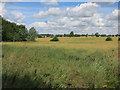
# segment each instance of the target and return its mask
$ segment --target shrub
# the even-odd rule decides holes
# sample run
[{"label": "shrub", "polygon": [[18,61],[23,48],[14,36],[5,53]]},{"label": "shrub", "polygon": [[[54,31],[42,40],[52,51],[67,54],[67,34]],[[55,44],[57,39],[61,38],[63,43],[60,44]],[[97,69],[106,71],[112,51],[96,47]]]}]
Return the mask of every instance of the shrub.
[{"label": "shrub", "polygon": [[120,37],[119,36],[118,41],[120,41]]},{"label": "shrub", "polygon": [[59,41],[59,39],[55,36],[54,38],[49,41]]},{"label": "shrub", "polygon": [[112,41],[112,38],[111,37],[107,37],[106,40],[107,41]]}]

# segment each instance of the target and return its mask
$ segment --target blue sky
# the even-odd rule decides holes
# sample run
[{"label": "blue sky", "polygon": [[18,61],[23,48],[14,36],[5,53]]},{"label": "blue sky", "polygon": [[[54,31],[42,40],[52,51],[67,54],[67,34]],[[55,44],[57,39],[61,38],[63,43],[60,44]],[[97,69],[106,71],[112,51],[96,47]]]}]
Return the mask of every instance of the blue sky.
[{"label": "blue sky", "polygon": [[[73,31],[76,33],[89,33],[89,34],[97,32],[102,33],[110,34],[114,33],[115,34],[117,33],[117,29],[116,25],[113,25],[113,27],[107,27],[111,24],[118,24],[116,23],[117,21],[115,19],[113,23],[111,19],[110,21],[110,18],[113,14],[114,20],[116,17],[116,13],[117,12],[113,13],[115,10],[118,10],[118,5],[117,1],[116,3],[104,5],[103,3],[94,3],[90,4],[86,2],[57,2],[57,5],[41,3],[39,2],[15,2],[13,3],[5,3],[5,7],[4,8],[7,12],[8,17],[6,18],[17,23],[25,24],[26,25],[28,29],[33,26],[37,29],[39,33],[48,33],[57,34],[70,33],[68,32]],[[110,29],[110,31],[106,31],[105,29]],[[105,25],[108,21],[109,25]],[[90,7],[92,9],[90,9],[86,7]],[[87,15],[87,13],[90,14],[92,15]],[[94,20],[90,22],[89,20]],[[69,29],[69,27],[70,23],[71,25]],[[87,11],[87,10],[91,10],[92,11]],[[83,27],[80,30],[79,28]],[[85,19],[86,21],[82,20]],[[69,10],[66,9],[69,8]],[[54,25],[54,26],[51,25],[55,24]],[[80,26],[82,26],[81,27],[77,27]],[[113,28],[114,30],[114,31],[112,30]],[[86,15],[88,16],[83,16]],[[84,26],[83,24],[84,22]],[[72,28],[72,24],[73,26]],[[62,25],[64,26],[61,26]],[[50,30],[51,29],[53,30]],[[78,32],[77,30],[78,29]],[[98,30],[99,29],[101,30]]]}]

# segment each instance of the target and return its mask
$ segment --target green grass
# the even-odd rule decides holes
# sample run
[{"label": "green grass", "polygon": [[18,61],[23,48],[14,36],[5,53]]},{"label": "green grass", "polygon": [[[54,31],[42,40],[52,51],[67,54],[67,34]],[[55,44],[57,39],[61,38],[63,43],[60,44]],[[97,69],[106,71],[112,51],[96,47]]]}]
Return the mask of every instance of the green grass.
[{"label": "green grass", "polygon": [[92,87],[99,88],[115,88],[118,84],[118,69],[118,63],[117,50],[118,52],[117,45],[117,38],[113,38],[113,41],[109,42],[105,42],[105,38],[97,38],[93,37],[95,38],[59,38],[60,42],[52,42],[48,41],[52,38],[44,38],[39,39],[38,38],[36,42],[3,42],[2,45],[3,52],[2,55],[3,59],[2,60],[3,65],[2,66],[3,70],[2,75],[3,73],[3,86],[4,88],[8,87],[17,88],[26,88],[24,87],[38,88],[42,87],[43,88],[49,88],[47,87],[54,88],[94,88]]}]

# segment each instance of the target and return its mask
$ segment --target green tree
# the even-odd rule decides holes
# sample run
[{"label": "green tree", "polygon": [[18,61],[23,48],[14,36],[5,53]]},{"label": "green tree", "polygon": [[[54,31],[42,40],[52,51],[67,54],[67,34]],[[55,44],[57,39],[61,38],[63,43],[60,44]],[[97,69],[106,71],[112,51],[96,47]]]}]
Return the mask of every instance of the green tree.
[{"label": "green tree", "polygon": [[88,34],[86,34],[86,37],[88,37]]},{"label": "green tree", "polygon": [[101,34],[101,37],[106,37],[106,34]]},{"label": "green tree", "polygon": [[95,33],[95,36],[98,37],[99,37],[99,33]]},{"label": "green tree", "polygon": [[42,38],[42,35],[38,34],[37,35],[38,38]]},{"label": "green tree", "polygon": [[70,32],[70,37],[73,37],[74,36],[74,32],[72,32],[74,31]]},{"label": "green tree", "polygon": [[14,41],[12,42],[17,41],[26,41],[26,36],[27,38],[28,31],[24,25],[17,25],[14,23],[12,23],[2,18],[2,40],[5,41]]},{"label": "green tree", "polygon": [[33,27],[31,28],[30,29],[28,34],[28,38],[30,41],[34,41],[37,36],[37,32],[35,28]]}]

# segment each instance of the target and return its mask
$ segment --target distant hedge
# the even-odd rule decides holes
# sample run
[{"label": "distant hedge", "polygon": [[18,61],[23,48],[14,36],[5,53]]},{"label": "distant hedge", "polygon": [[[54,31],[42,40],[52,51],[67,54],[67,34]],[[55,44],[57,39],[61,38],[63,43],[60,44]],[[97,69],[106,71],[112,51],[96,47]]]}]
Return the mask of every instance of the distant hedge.
[{"label": "distant hedge", "polygon": [[112,41],[112,38],[111,37],[107,37],[106,40],[107,41]]},{"label": "distant hedge", "polygon": [[49,41],[59,41],[59,40],[56,35],[54,38]]}]

